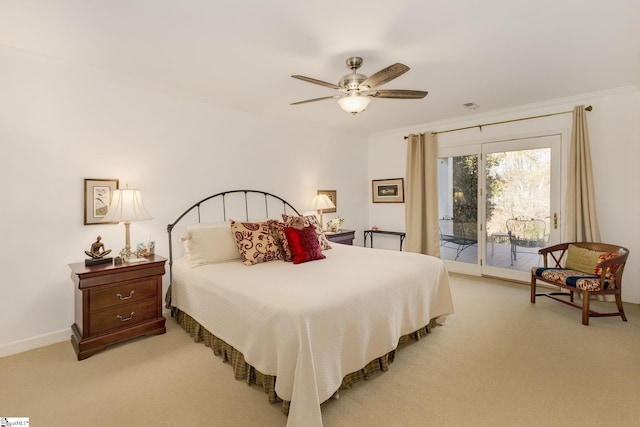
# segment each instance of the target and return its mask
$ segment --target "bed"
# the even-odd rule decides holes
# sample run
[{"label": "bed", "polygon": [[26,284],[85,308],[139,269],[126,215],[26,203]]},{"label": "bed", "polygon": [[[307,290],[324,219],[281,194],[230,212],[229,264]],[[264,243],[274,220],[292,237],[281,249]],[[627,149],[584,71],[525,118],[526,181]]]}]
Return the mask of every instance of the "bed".
[{"label": "bed", "polygon": [[[400,344],[412,338],[420,338],[453,311],[447,270],[441,260],[424,255],[335,244],[328,248],[313,223],[313,217],[303,216],[285,200],[269,193],[250,190],[236,190],[213,195],[195,204],[168,226],[170,254],[169,264],[171,281],[167,301],[177,321],[199,341],[203,341],[233,365],[236,377],[262,386],[272,401],[283,401],[283,411],[288,413],[287,426],[322,426],[321,405],[339,390],[377,371],[386,370]],[[270,255],[265,260],[254,262],[240,250],[242,240],[237,227],[247,227],[251,230],[268,223],[272,227],[284,224],[294,262],[286,262]],[[302,243],[310,241],[317,258],[297,263],[296,236],[303,236]],[[213,201],[222,211],[222,222],[203,222],[203,204]],[[186,254],[174,257],[173,250],[177,232],[176,226],[190,216],[179,235]],[[229,199],[239,200],[245,204],[241,219],[230,217]],[[262,212],[255,212],[255,201],[265,204]],[[297,227],[290,226],[302,218],[310,222]],[[319,241],[308,238],[312,230]],[[202,260],[212,252],[216,256]],[[237,246],[234,254],[230,241]]]}]

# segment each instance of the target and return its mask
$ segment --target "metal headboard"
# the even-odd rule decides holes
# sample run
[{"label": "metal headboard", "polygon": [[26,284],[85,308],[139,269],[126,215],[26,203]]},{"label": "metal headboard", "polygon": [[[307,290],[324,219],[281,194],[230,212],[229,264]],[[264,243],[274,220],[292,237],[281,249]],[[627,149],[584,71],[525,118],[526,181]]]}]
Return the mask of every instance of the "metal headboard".
[{"label": "metal headboard", "polygon": [[297,215],[301,215],[290,203],[278,196],[267,192],[256,190],[231,190],[214,194],[203,199],[193,205],[185,211],[173,222],[167,225],[167,229],[169,242],[169,275],[170,283],[172,283],[173,247],[172,231],[177,224],[188,214],[195,210],[197,213],[197,223],[201,223],[201,207],[204,203],[220,197],[222,201],[222,214],[223,221],[227,221],[227,215],[226,196],[231,194],[244,193],[245,220],[249,220],[249,203],[248,194],[258,194],[264,196],[265,218],[269,218],[269,200],[274,200],[282,203],[282,213],[287,213],[288,208]]}]

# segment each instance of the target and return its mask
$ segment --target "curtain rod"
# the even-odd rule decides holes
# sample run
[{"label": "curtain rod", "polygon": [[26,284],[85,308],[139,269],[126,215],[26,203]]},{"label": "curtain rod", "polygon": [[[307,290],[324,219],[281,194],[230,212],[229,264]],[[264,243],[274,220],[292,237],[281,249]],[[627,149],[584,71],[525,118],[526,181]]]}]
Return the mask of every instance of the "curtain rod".
[{"label": "curtain rod", "polygon": [[[567,111],[547,114],[522,118],[508,120],[483,124],[464,127],[460,128],[452,129],[441,131],[433,132],[433,134],[438,134],[470,129],[478,127],[482,132],[482,127],[487,126],[502,124],[533,119],[548,117],[563,114],[572,113],[573,111],[572,109],[571,111]],[[593,107],[590,105],[584,108],[587,111],[592,111]],[[408,139],[408,136],[405,136],[404,139]]]}]

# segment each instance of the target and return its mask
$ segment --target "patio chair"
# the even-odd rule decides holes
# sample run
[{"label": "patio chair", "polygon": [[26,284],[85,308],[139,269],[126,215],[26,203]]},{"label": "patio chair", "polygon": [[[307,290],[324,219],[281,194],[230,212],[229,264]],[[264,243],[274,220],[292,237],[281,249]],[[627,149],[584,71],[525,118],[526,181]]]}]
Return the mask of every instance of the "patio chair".
[{"label": "patio chair", "polygon": [[440,238],[441,242],[440,246],[455,245],[456,255],[455,260],[457,260],[462,252],[467,248],[477,244],[477,225],[474,223],[456,223],[450,216],[446,216],[440,219]]},{"label": "patio chair", "polygon": [[[531,272],[531,303],[535,303],[536,296],[544,296],[582,310],[582,325],[589,325],[589,317],[620,316],[623,321],[627,321],[623,308],[621,296],[622,277],[629,250],[620,246],[602,243],[582,242],[562,243],[541,249],[537,252],[544,257],[544,267],[532,267]],[[614,295],[618,311],[601,313],[590,310],[590,295]],[[568,293],[560,291],[536,293],[536,284],[538,280],[569,291]],[[580,293],[582,298],[582,305],[574,304],[574,293]]]},{"label": "patio chair", "polygon": [[547,232],[547,226],[545,221],[541,219],[528,218],[522,217],[516,217],[506,221],[506,225],[511,246],[511,266],[517,258],[518,247],[525,248],[543,248],[549,243],[549,235]]}]

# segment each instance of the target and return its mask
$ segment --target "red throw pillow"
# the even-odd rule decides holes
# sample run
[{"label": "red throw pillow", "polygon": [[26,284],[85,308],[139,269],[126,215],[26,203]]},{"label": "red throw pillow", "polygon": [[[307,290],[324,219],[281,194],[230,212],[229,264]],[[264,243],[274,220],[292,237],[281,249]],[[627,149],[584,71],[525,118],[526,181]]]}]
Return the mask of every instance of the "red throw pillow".
[{"label": "red throw pillow", "polygon": [[297,229],[290,227],[285,227],[284,230],[291,254],[293,263],[296,264],[303,263],[309,261],[327,258],[322,253],[318,240],[314,225],[310,225],[301,229]]}]

